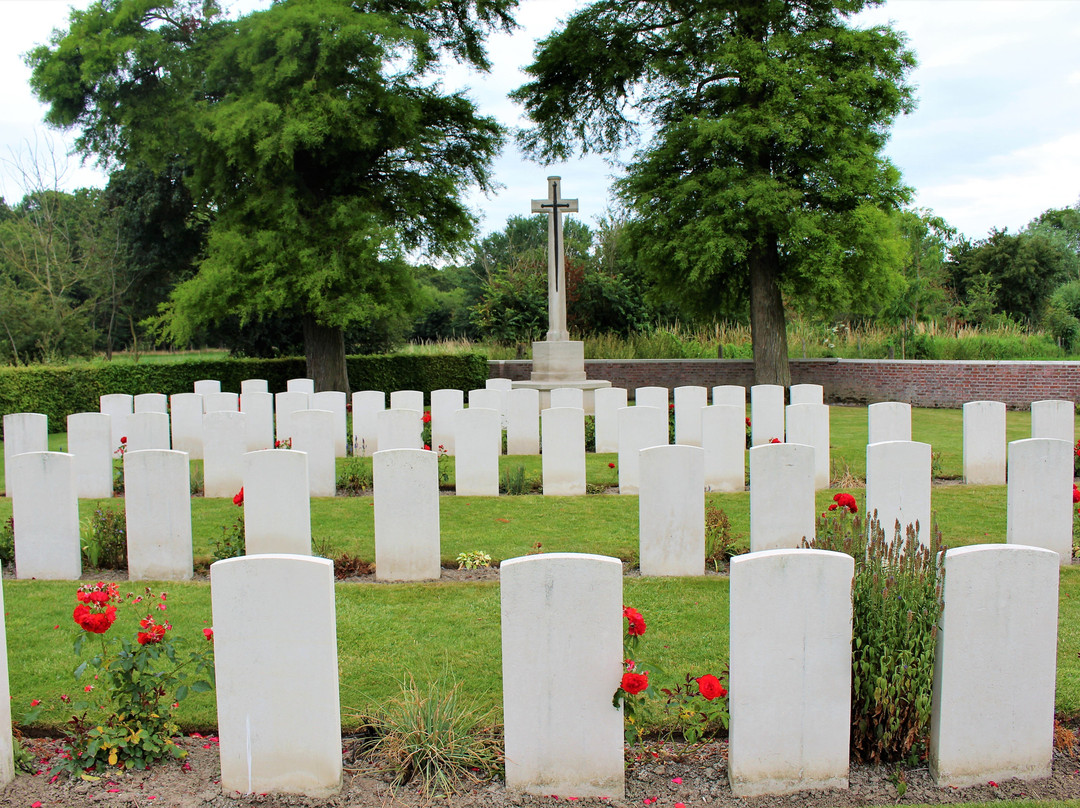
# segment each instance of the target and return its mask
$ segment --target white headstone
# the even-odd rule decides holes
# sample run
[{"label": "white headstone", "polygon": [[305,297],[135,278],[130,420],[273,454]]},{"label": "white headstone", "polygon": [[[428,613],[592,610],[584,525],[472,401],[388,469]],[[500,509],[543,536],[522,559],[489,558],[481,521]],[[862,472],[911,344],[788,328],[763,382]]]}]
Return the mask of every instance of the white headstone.
[{"label": "white headstone", "polygon": [[303,452],[277,449],[268,449],[245,454],[244,475],[244,510],[245,544],[247,555],[282,553],[311,555],[311,537],[310,504],[308,489],[307,455]]},{"label": "white headstone", "polygon": [[78,504],[75,488],[74,458],[69,454],[53,452],[31,452],[14,455],[5,465],[12,473],[11,495],[13,503],[16,575],[20,579],[78,580],[82,572],[81,559]]},{"label": "white headstone", "polygon": [[352,396],[353,412],[353,446],[354,454],[358,456],[372,456],[378,449],[378,414],[385,410],[386,397],[382,391],[368,391],[355,391]]},{"label": "white headstone", "polygon": [[742,407],[745,413],[746,401],[746,388],[738,385],[721,385],[712,387],[712,399],[713,405],[729,405]]},{"label": "white headstone", "polygon": [[1067,400],[1044,400],[1032,402],[1031,407],[1031,438],[1045,438],[1065,440],[1071,444],[1075,444],[1075,427],[1074,402]]},{"label": "white headstone", "polygon": [[37,413],[11,413],[3,416],[5,473],[5,492],[8,497],[13,496],[13,475],[11,460],[15,455],[32,452],[48,452],[48,420],[46,415]]},{"label": "white headstone", "polygon": [[204,446],[204,463],[203,468],[204,496],[208,498],[233,498],[243,485],[244,457],[248,450],[246,421],[248,417],[244,412],[219,411],[206,413],[203,420]]},{"label": "white headstone", "polygon": [[732,792],[738,797],[848,787],[850,719],[853,557],[838,552],[788,549],[749,553],[732,558],[730,569],[730,721],[728,769]]},{"label": "white headstone", "polygon": [[203,459],[203,426],[204,408],[202,395],[194,393],[173,394],[170,399],[171,409],[171,425],[172,445],[175,450],[187,452],[191,459]]},{"label": "white headstone", "polygon": [[812,384],[807,383],[792,385],[789,389],[790,405],[802,404],[823,404],[823,387],[818,384]]},{"label": "white headstone", "polygon": [[597,389],[594,393],[595,439],[595,452],[600,453],[618,453],[618,410],[627,407],[627,389],[611,387]]},{"label": "white headstone", "polygon": [[583,390],[576,388],[555,388],[550,393],[550,408],[560,407],[577,408],[584,409],[584,399]]},{"label": "white headstone", "polygon": [[332,433],[335,457],[345,457],[347,453],[347,397],[344,392],[336,391],[323,391],[313,395],[311,401],[311,409],[329,411],[333,414]]},{"label": "white headstone", "polygon": [[745,442],[745,405],[718,404],[702,409],[702,441],[704,453],[705,490],[715,492],[740,492],[745,490],[746,455]]},{"label": "white headstone", "polygon": [[114,452],[121,444],[120,438],[127,435],[127,417],[133,413],[133,396],[126,394],[107,394],[99,397],[99,411],[112,417],[112,442]]},{"label": "white headstone", "polygon": [[221,392],[221,388],[220,381],[216,380],[196,380],[193,386],[193,392],[197,394],[204,395]]},{"label": "white headstone", "polygon": [[661,409],[667,414],[670,401],[668,388],[656,386],[647,386],[635,389],[634,402],[634,406],[645,407],[655,407]]},{"label": "white headstone", "polygon": [[438,579],[441,575],[438,470],[438,457],[434,452],[416,449],[379,450],[373,457],[374,517],[375,537],[375,575],[378,580],[418,581]]},{"label": "white headstone", "polygon": [[[11,721],[11,703],[9,679],[9,669],[7,653],[6,624],[2,587],[0,587],[0,686],[0,726],[8,727]],[[15,776],[14,756],[13,752],[14,744],[12,733],[6,731],[0,734],[0,787],[14,780]]]},{"label": "white headstone", "polygon": [[193,576],[193,563],[189,457],[185,452],[166,450],[126,451],[124,459],[125,495],[128,566],[129,580],[190,580]]},{"label": "white headstone", "polygon": [[[284,554],[222,560],[211,566],[211,588],[215,651],[216,692],[222,792],[247,794],[294,793],[321,798],[338,792],[342,778],[342,758],[333,562],[325,559]],[[303,608],[282,608],[282,593]]]},{"label": "white headstone", "polygon": [[799,547],[803,539],[812,540],[816,533],[815,517],[814,472],[815,451],[813,447],[801,444],[779,443],[751,447],[749,454],[750,480],[750,548],[752,552],[779,549],[793,549]]},{"label": "white headstone", "polygon": [[517,388],[506,393],[507,417],[507,455],[536,455],[540,453],[540,398],[538,390],[527,388]]},{"label": "white headstone", "polygon": [[113,497],[113,451],[111,445],[111,417],[103,413],[85,412],[72,414],[67,416],[68,450],[74,459],[77,497],[95,499]]},{"label": "white headstone", "polygon": [[486,409],[494,409],[499,412],[501,417],[503,401],[508,392],[490,388],[481,388],[468,391],[467,401],[469,407],[474,407]]},{"label": "white headstone", "polygon": [[224,411],[236,412],[240,410],[239,399],[239,395],[231,392],[218,392],[214,393],[208,393],[203,395],[204,413]]},{"label": "white headstone", "polygon": [[275,393],[276,441],[284,443],[293,438],[292,417],[293,413],[311,408],[310,404],[311,394],[294,391]]},{"label": "white headstone", "polygon": [[779,385],[763,384],[750,387],[751,405],[751,415],[752,447],[770,443],[774,438],[782,440],[785,434],[784,415],[784,402],[785,388]]},{"label": "white headstone", "polygon": [[543,493],[549,496],[577,496],[586,494],[584,410],[575,408],[549,408],[541,412],[541,426]]},{"label": "white headstone", "polygon": [[877,511],[879,521],[887,541],[893,541],[895,525],[899,521],[901,541],[905,539],[907,526],[917,524],[920,543],[926,545],[930,544],[931,515],[931,446],[925,443],[906,441],[887,441],[867,445],[866,486],[866,514],[868,519]]},{"label": "white headstone", "polygon": [[619,445],[618,460],[619,494],[639,494],[640,480],[640,471],[639,453],[642,449],[668,444],[668,421],[666,409],[655,407],[636,406],[619,409],[617,416]]},{"label": "white headstone", "polygon": [[455,444],[459,447],[455,458],[455,490],[458,495],[477,496],[499,496],[499,459],[501,444],[501,432],[498,411],[472,407],[456,411],[453,416]]},{"label": "white headstone", "polygon": [[293,438],[292,448],[296,451],[305,452],[308,456],[308,472],[309,494],[313,497],[333,497],[336,493],[336,475],[334,441],[335,435],[335,418],[331,411],[312,409],[296,411],[292,416]]},{"label": "white headstone", "polygon": [[390,409],[409,409],[424,412],[424,399],[422,391],[412,390],[399,390],[390,392]]},{"label": "white headstone", "polygon": [[148,394],[141,394],[133,396],[133,408],[135,413],[146,412],[168,413],[168,397],[163,394],[152,393]]},{"label": "white headstone", "polygon": [[246,443],[247,451],[257,451],[263,449],[273,448],[275,432],[274,415],[274,396],[268,392],[250,391],[240,394],[240,408],[246,417],[245,421]]},{"label": "white headstone", "polygon": [[444,448],[446,454],[451,456],[456,454],[453,423],[455,413],[464,408],[464,391],[456,389],[438,389],[431,392],[431,421],[432,449],[438,453],[440,445]]},{"label": "white headstone", "polygon": [[1061,565],[1071,564],[1073,515],[1072,488],[1074,466],[1072,445],[1063,440],[1033,438],[1009,442],[1008,448],[1007,524],[1006,543],[1044,548],[1059,553]]},{"label": "white headstone", "polygon": [[815,452],[814,486],[819,490],[830,488],[830,410],[828,406],[820,403],[803,403],[789,405],[786,409],[786,442],[813,446]]},{"label": "white headstone", "polygon": [[286,392],[293,392],[304,393],[311,395],[315,395],[315,384],[313,379],[307,378],[296,378],[287,380]]},{"label": "white headstone", "polygon": [[705,550],[704,449],[692,446],[664,445],[642,449],[638,458],[641,478],[639,497],[639,549],[640,571],[643,576],[691,576],[704,574]]},{"label": "white headstone", "polygon": [[1006,409],[1004,402],[988,401],[975,401],[963,404],[963,466],[965,483],[977,485],[1004,485],[1006,481]]},{"label": "white headstone", "polygon": [[422,415],[421,411],[410,409],[389,409],[376,413],[378,428],[377,443],[380,451],[394,449],[422,449]]},{"label": "white headstone", "polygon": [[490,378],[485,380],[485,388],[490,389],[508,392],[512,389],[512,380],[504,378]]},{"label": "white headstone", "polygon": [[911,409],[910,404],[902,402],[880,402],[868,405],[868,444],[890,441],[911,441]]},{"label": "white headstone", "polygon": [[937,638],[929,755],[930,771],[939,787],[963,787],[1010,779],[1044,779],[1051,775],[1057,654],[1059,565],[1054,553],[1038,548],[1010,545],[977,545],[948,550],[945,556],[944,607]]},{"label": "white headstone", "polygon": [[690,446],[702,446],[701,412],[707,405],[708,389],[701,386],[684,386],[675,388],[674,393],[675,417],[675,443]]},{"label": "white headstone", "polygon": [[[508,412],[507,396],[512,389],[512,380],[501,378],[490,379],[490,378],[485,381],[485,389],[497,391],[499,394],[499,409],[501,420],[501,428],[505,430],[507,428]],[[472,403],[470,398],[470,407]]]},{"label": "white headstone", "polygon": [[246,379],[241,381],[240,390],[241,397],[247,393],[268,393],[268,382],[264,379]]},{"label": "white headstone", "polygon": [[623,711],[612,708],[612,696],[620,684],[622,671],[622,565],[618,559],[594,555],[548,553],[504,560],[500,568],[503,705],[507,789],[541,795],[599,796],[621,800],[624,794]]},{"label": "white headstone", "polygon": [[132,413],[127,418],[127,432],[126,451],[149,450],[167,450],[171,448],[170,437],[170,424],[168,415],[155,412]]}]

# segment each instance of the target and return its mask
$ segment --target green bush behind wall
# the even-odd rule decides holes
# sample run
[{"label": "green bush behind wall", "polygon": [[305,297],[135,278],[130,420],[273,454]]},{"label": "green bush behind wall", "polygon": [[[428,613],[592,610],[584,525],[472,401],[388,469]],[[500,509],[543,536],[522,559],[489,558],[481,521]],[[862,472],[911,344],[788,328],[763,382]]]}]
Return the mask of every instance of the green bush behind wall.
[{"label": "green bush behind wall", "polygon": [[[266,379],[271,392],[285,391],[287,380],[306,376],[305,360],[301,358],[204,360],[164,364],[125,363],[77,366],[44,366],[0,368],[0,416],[11,413],[34,412],[48,415],[50,432],[66,432],[66,416],[73,413],[99,411],[99,396],[114,393],[139,394],[192,392],[195,380],[219,379],[223,391],[239,392],[241,380],[253,378]],[[431,391],[443,388],[467,390],[483,387],[488,375],[487,357],[477,354],[448,355],[347,356],[348,374],[352,390],[422,390],[429,401]]]}]

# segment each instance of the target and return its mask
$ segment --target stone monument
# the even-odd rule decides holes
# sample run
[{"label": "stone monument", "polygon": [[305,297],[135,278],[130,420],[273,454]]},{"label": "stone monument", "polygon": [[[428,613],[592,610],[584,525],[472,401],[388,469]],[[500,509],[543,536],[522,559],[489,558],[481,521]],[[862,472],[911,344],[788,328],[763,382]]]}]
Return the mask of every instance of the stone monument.
[{"label": "stone monument", "polygon": [[578,201],[574,199],[563,199],[560,190],[560,177],[552,176],[548,178],[548,198],[532,200],[531,212],[548,214],[548,303],[549,327],[545,341],[532,342],[532,373],[529,381],[514,382],[514,387],[539,390],[541,410],[550,407],[550,392],[558,388],[576,388],[582,390],[585,412],[594,412],[593,393],[597,388],[610,387],[609,381],[588,380],[585,373],[583,342],[570,340],[567,327],[565,262],[562,233],[562,213],[578,212]]}]

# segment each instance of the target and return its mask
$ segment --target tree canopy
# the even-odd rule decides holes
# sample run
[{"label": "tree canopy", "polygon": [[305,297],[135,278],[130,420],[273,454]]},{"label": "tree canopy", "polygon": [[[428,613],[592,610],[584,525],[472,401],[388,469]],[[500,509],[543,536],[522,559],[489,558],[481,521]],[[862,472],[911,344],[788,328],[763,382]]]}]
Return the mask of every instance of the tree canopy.
[{"label": "tree canopy", "polygon": [[852,309],[885,287],[898,287],[902,250],[888,214],[908,197],[898,172],[881,154],[892,120],[914,104],[906,76],[915,63],[902,35],[885,26],[858,30],[849,19],[872,0],[599,0],[571,16],[563,28],[542,42],[528,71],[531,80],[514,93],[535,125],[521,136],[522,144],[538,158],[561,158],[575,150],[609,152],[634,143],[644,122],[652,133],[631,161],[616,188],[631,214],[628,229],[640,265],[653,281],[706,312],[725,313],[749,298],[757,383],[789,384],[783,296],[812,301],[814,307]]},{"label": "tree canopy", "polygon": [[302,317],[309,371],[320,389],[346,389],[344,329],[399,315],[412,305],[415,284],[404,254],[413,249],[440,256],[456,249],[471,235],[474,221],[463,200],[470,184],[488,188],[490,166],[504,135],[495,120],[480,115],[465,95],[443,92],[431,74],[444,55],[485,70],[484,37],[492,27],[509,28],[516,0],[462,0],[434,5],[420,0],[284,0],[234,21],[221,16],[214,3],[191,0],[100,0],[84,11],[72,11],[70,28],[30,54],[35,92],[50,106],[46,120],[60,126],[81,126],[78,149],[108,165],[163,170],[180,164],[195,205],[191,215],[209,220],[205,253],[195,275],[177,286],[161,320],[165,335],[182,344],[201,325],[234,315],[244,324],[284,315]]}]

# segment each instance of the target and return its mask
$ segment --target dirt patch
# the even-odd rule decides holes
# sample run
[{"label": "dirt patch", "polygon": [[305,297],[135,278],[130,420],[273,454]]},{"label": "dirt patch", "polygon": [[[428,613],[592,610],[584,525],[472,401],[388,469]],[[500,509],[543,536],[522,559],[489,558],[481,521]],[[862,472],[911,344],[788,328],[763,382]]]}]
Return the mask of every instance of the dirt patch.
[{"label": "dirt patch", "polygon": [[[482,781],[449,798],[433,802],[451,808],[497,808],[549,806],[558,801],[580,805],[639,806],[648,801],[657,808],[672,808],[678,801],[690,806],[719,806],[725,808],[816,808],[873,805],[988,801],[1002,798],[1055,800],[1080,798],[1080,759],[1073,753],[1055,752],[1051,778],[1035,781],[1007,781],[962,789],[936,788],[925,767],[903,768],[852,766],[849,789],[752,798],[734,798],[727,780],[726,741],[698,745],[657,744],[637,746],[627,754],[626,795],[622,800],[591,798],[570,800],[572,794],[529,796],[508,793],[501,779]],[[288,795],[245,795],[221,792],[217,738],[194,736],[179,741],[189,754],[185,761],[170,761],[144,772],[120,773],[89,782],[51,773],[50,767],[58,751],[55,741],[44,739],[27,740],[39,768],[37,775],[21,774],[0,793],[0,806],[32,806],[39,802],[42,808],[96,805],[163,808],[234,808],[292,806],[303,808],[350,806],[357,808],[418,808],[429,804],[411,787],[391,788],[391,775],[375,761],[352,758],[348,739],[345,744],[346,772],[341,792],[331,798],[317,799]],[[898,770],[907,787],[902,799],[897,790]]]}]

